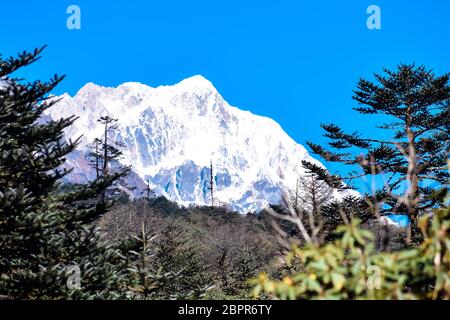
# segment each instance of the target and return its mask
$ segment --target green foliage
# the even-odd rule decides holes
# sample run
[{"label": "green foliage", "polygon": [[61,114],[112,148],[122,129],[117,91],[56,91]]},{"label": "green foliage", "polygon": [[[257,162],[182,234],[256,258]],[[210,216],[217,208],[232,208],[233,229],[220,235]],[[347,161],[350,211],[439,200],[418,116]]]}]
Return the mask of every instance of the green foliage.
[{"label": "green foliage", "polygon": [[[313,233],[314,226],[320,226],[319,230],[314,231],[318,233],[319,242],[330,242],[338,237],[335,231],[337,227],[354,218],[360,219],[362,223],[367,223],[374,220],[374,215],[367,204],[364,198],[348,195],[341,199],[337,200],[329,199],[314,209],[314,212],[309,212],[305,209],[298,210],[294,202],[292,202],[292,208],[297,213],[309,234]],[[277,219],[276,223],[286,237],[295,240],[302,239],[302,236],[295,222],[284,219]],[[259,219],[269,228],[275,222],[275,218],[270,213],[270,209],[262,210]],[[281,216],[289,216],[290,213],[287,205],[272,205],[269,207]],[[311,222],[314,224],[312,227]]]},{"label": "green foliage", "polygon": [[[222,207],[182,207],[162,197],[152,198],[148,188],[147,199],[132,201],[116,191],[120,181],[130,170],[116,163],[122,152],[109,136],[114,129],[115,118],[101,117],[105,132],[102,140],[95,140],[91,155],[97,178],[86,185],[61,185],[61,181],[70,171],[62,168],[67,155],[75,149],[78,141],[64,141],[63,131],[75,121],[75,117],[46,121],[42,117],[48,108],[57,107],[58,100],[48,97],[63,78],[56,76],[48,82],[27,83],[11,77],[14,72],[38,60],[42,49],[5,60],[0,57],[0,154],[0,297],[10,299],[198,299],[243,299],[252,297],[288,299],[450,299],[450,210],[445,207],[444,194],[418,183],[425,180],[436,181],[440,187],[450,177],[443,167],[448,158],[450,89],[448,75],[437,77],[422,67],[400,66],[397,72],[386,70],[387,76],[375,75],[380,85],[360,79],[354,99],[366,107],[356,108],[363,114],[381,113],[396,117],[401,122],[384,125],[384,129],[395,130],[392,142],[361,138],[357,133],[347,134],[334,124],[322,125],[333,149],[361,148],[367,152],[354,158],[348,153],[333,153],[311,143],[312,150],[331,161],[360,165],[364,175],[392,174],[387,189],[379,190],[373,195],[372,202],[349,196],[339,202],[327,202],[330,192],[320,185],[312,185],[310,194],[295,206],[310,212],[309,216],[296,215],[280,228],[290,236],[298,236],[294,226],[302,226],[304,246],[293,246],[284,263],[281,246],[274,244],[276,237],[264,214],[243,216]],[[360,220],[367,224],[377,204],[383,201],[409,213],[413,221],[413,230],[425,239],[418,246],[392,252],[376,251],[372,233],[360,227]],[[302,163],[308,170],[333,187],[347,188],[340,178],[313,164]],[[326,242],[322,244],[318,237],[307,237],[307,232],[315,232],[316,219],[319,214]],[[406,181],[412,186],[401,201],[391,193]],[[112,196],[122,200],[110,213]],[[271,211],[282,216],[284,208],[280,206]]]},{"label": "green foliage", "polygon": [[[323,180],[335,187],[347,187],[342,183],[369,176],[373,179],[382,175],[383,184],[371,186],[367,198],[380,213],[395,213],[408,214],[411,220],[408,243],[420,243],[421,235],[417,223],[420,216],[443,205],[441,197],[436,196],[435,192],[445,186],[450,176],[446,169],[450,137],[450,73],[439,76],[422,66],[400,64],[396,70],[383,69],[383,74],[375,74],[375,81],[359,79],[353,98],[359,106],[353,109],[363,115],[383,115],[393,122],[380,124],[378,128],[386,130],[388,135],[377,137],[364,137],[359,132],[347,133],[335,124],[322,124],[324,136],[329,139],[329,148],[310,142],[308,144],[312,151],[327,161],[342,163],[357,169],[342,177],[331,175],[322,168],[308,162],[302,163],[307,170],[315,173]],[[431,182],[434,187],[430,187]]]},{"label": "green foliage", "polygon": [[309,244],[303,248],[293,247],[288,257],[291,262],[295,257],[301,263],[302,271],[291,274],[280,280],[272,280],[267,274],[263,273],[249,282],[254,286],[253,295],[257,297],[262,293],[278,299],[450,299],[450,239],[449,235],[450,219],[450,209],[443,209],[435,212],[428,227],[429,217],[423,217],[420,222],[421,228],[426,235],[423,243],[417,248],[401,250],[393,253],[376,253],[372,244],[369,240],[373,238],[372,234],[366,230],[359,228],[359,222],[356,218],[351,224],[339,227],[336,231],[341,234],[340,238],[324,246]]},{"label": "green foliage", "polygon": [[[102,240],[98,230],[92,223],[107,210],[108,202],[100,203],[95,198],[125,173],[121,171],[111,175],[107,175],[86,185],[74,187],[70,190],[62,191],[59,187],[59,181],[69,172],[61,168],[67,154],[75,149],[77,142],[63,142],[63,130],[75,121],[74,117],[45,122],[41,118],[44,111],[51,107],[56,107],[57,101],[47,97],[63,78],[56,76],[48,82],[25,83],[11,77],[11,73],[38,60],[41,49],[33,52],[20,54],[18,58],[0,59],[0,79],[5,79],[0,91],[0,294],[9,298],[35,299],[86,298],[112,298],[120,296],[121,266],[120,252]],[[68,285],[74,275],[69,272],[73,266],[79,269],[79,284],[75,278],[74,286]]]},{"label": "green foliage", "polygon": [[322,227],[326,237],[326,241],[334,240],[338,236],[335,230],[341,225],[345,224],[346,220],[359,219],[362,223],[366,223],[375,219],[374,215],[364,198],[349,195],[340,200],[334,200],[329,202],[322,207],[321,212],[324,226]]},{"label": "green foliage", "polygon": [[176,276],[173,272],[162,273],[161,271],[157,272],[153,272],[151,265],[152,260],[154,256],[151,247],[155,237],[150,234],[146,229],[143,223],[140,235],[134,235],[127,239],[121,242],[121,249],[128,262],[127,268],[124,278],[124,282],[126,286],[126,294],[127,298],[135,300],[166,299],[170,299],[171,295],[163,295],[161,288],[169,281],[173,281]]},{"label": "green foliage", "polygon": [[208,289],[210,280],[204,275],[204,267],[201,263],[200,258],[195,247],[188,242],[185,236],[185,232],[181,226],[174,223],[170,223],[164,228],[156,241],[154,257],[152,261],[152,269],[154,272],[167,273],[172,272],[177,276],[161,286],[158,293],[164,296],[169,296],[177,298],[192,298],[201,296]]}]

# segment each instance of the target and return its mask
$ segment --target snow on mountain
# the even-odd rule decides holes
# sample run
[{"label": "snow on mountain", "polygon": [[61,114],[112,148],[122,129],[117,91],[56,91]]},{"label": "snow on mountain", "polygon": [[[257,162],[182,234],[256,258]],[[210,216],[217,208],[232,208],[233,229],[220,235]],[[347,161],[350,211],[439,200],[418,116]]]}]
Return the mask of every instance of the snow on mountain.
[{"label": "snow on mountain", "polygon": [[141,190],[148,179],[157,193],[184,205],[210,203],[209,178],[211,160],[213,164],[216,205],[224,204],[240,212],[259,210],[268,204],[278,202],[283,189],[294,187],[298,175],[302,174],[301,161],[305,159],[320,164],[315,159],[311,158],[303,146],[291,139],[275,121],[266,117],[258,116],[229,105],[217,91],[211,82],[201,76],[193,76],[175,85],[153,88],[140,83],[125,83],[115,88],[102,87],[91,83],[86,84],[74,97],[64,94],[60,102],[48,111],[48,115],[54,119],[75,115],[80,118],[66,131],[66,137],[74,139],[83,134],[80,148],[68,157],[68,166],[75,167],[68,179],[75,182],[84,182],[95,176],[87,158],[88,148],[93,139],[102,135],[102,128],[96,119],[108,115],[118,119],[118,128],[115,138],[125,145],[122,163],[132,166],[133,173],[129,180]]},{"label": "snow on mountain", "polygon": [[5,77],[0,77],[0,89],[6,88],[8,84],[7,82],[7,78]]}]

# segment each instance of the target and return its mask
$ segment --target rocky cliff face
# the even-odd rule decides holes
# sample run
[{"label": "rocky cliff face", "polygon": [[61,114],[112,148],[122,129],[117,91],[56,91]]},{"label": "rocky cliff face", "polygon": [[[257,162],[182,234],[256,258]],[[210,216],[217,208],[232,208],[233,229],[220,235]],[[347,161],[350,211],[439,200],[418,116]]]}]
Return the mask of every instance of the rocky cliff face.
[{"label": "rocky cliff face", "polygon": [[259,210],[268,204],[278,202],[283,189],[294,187],[297,175],[302,175],[301,161],[305,159],[317,163],[302,146],[289,137],[275,121],[231,106],[226,102],[209,81],[200,76],[194,76],[172,86],[162,86],[154,88],[138,83],[125,83],[115,88],[107,88],[88,83],[74,97],[64,94],[61,101],[47,112],[52,119],[74,115],[79,117],[75,124],[66,131],[66,139],[84,135],[79,149],[69,157],[67,165],[75,167],[68,179],[74,182],[84,182],[93,178],[94,174],[87,158],[89,146],[93,139],[102,135],[102,128],[96,119],[108,115],[118,119],[118,128],[113,138],[124,144],[122,163],[132,166],[133,172],[128,181],[137,187],[137,195],[148,179],[156,192],[183,205],[210,203],[209,183],[211,174],[210,165],[212,160],[216,205],[225,204],[238,211],[243,212]]}]

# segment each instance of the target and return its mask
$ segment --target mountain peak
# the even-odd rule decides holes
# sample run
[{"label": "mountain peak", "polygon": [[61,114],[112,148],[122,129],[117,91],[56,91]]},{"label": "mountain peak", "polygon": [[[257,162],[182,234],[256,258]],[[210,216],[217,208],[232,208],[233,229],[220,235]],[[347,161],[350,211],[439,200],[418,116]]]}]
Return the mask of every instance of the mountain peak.
[{"label": "mountain peak", "polygon": [[189,90],[196,89],[208,89],[212,90],[217,91],[211,81],[210,81],[201,75],[194,75],[179,82],[176,86],[180,86],[184,87]]},{"label": "mountain peak", "polygon": [[99,90],[99,89],[103,88],[103,87],[96,84],[92,82],[89,82],[84,85],[84,86],[80,88],[76,95],[77,95],[94,92]]},{"label": "mountain peak", "polygon": [[68,140],[84,135],[76,154],[69,156],[67,166],[75,169],[67,177],[68,181],[90,181],[96,174],[89,165],[89,143],[102,135],[102,128],[96,119],[106,114],[118,119],[117,129],[110,138],[123,144],[121,164],[132,167],[131,181],[126,184],[137,189],[131,191],[138,196],[148,181],[157,194],[162,195],[183,205],[198,204],[209,204],[211,200],[209,189],[211,172],[210,165],[213,156],[215,196],[218,205],[226,204],[232,209],[243,213],[262,209],[269,203],[277,203],[283,190],[295,187],[297,176],[304,173],[299,164],[303,160],[321,164],[309,156],[305,149],[289,137],[275,121],[230,106],[220,95],[209,80],[198,74],[171,86],[161,86],[154,88],[135,82],[127,82],[115,88],[104,87],[89,83],[80,90],[76,99],[65,96],[49,114],[54,120],[75,113],[80,117],[65,134]]}]

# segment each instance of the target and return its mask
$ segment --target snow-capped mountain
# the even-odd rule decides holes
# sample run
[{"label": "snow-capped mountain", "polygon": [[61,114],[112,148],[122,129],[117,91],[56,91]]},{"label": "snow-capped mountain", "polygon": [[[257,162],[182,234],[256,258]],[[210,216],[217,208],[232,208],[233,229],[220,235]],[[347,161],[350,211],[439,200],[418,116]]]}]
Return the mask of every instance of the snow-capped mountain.
[{"label": "snow-capped mountain", "polygon": [[266,117],[258,116],[229,105],[210,82],[201,76],[194,76],[172,86],[162,86],[154,88],[138,83],[125,83],[115,88],[102,87],[91,83],[86,84],[73,98],[66,93],[60,97],[61,101],[48,111],[48,116],[54,119],[75,115],[79,117],[75,124],[66,130],[66,137],[74,139],[84,135],[77,151],[69,156],[68,165],[75,168],[69,177],[72,182],[84,182],[95,176],[87,158],[89,147],[94,138],[102,136],[102,126],[96,121],[99,117],[108,115],[118,119],[118,129],[114,138],[125,145],[122,163],[132,166],[133,173],[128,180],[138,188],[136,194],[143,189],[148,179],[157,193],[184,205],[210,203],[209,183],[211,161],[213,165],[216,205],[226,204],[232,209],[242,212],[260,210],[268,204],[278,202],[283,189],[294,188],[297,176],[302,174],[301,161],[305,159],[317,163],[302,146],[289,137],[275,121]]}]

